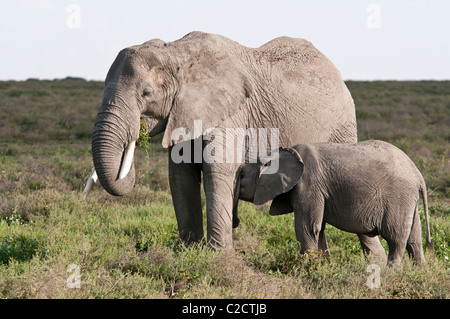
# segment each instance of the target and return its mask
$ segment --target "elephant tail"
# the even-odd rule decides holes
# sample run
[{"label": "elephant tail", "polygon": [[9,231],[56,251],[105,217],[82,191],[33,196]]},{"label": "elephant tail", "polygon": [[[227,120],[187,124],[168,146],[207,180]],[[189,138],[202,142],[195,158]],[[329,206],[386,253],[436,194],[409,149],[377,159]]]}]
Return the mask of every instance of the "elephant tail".
[{"label": "elephant tail", "polygon": [[432,252],[434,249],[434,245],[431,238],[430,225],[429,220],[428,205],[427,194],[426,185],[424,180],[422,176],[422,179],[420,187],[420,191],[422,195],[423,204],[424,208],[425,219],[427,231],[426,245],[428,250]]}]

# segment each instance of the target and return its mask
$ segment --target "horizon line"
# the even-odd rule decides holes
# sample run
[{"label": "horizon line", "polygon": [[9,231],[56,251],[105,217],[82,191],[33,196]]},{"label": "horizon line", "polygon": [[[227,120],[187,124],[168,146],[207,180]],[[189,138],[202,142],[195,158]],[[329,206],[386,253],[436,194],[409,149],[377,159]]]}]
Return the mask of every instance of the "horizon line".
[{"label": "horizon line", "polygon": [[[394,81],[403,82],[411,82],[432,81],[441,82],[450,81],[450,77],[446,79],[423,78],[417,79],[418,78],[413,79],[403,78],[398,79],[392,78],[372,78],[374,79],[366,78],[355,78],[343,79],[344,82],[378,82],[376,81],[383,82],[396,82]],[[7,82],[12,81],[16,82],[37,81],[55,81],[74,80],[90,82],[104,82],[104,79],[85,78],[81,76],[69,76],[64,77],[60,78],[57,77],[53,78],[43,78],[31,77],[24,79],[11,79],[13,78],[5,79],[0,79],[0,82]]]}]

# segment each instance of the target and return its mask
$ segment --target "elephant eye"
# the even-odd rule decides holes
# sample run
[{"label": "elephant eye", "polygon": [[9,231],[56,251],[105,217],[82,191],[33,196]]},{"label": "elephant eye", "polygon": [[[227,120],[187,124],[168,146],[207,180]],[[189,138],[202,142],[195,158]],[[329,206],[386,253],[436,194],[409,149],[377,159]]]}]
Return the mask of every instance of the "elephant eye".
[{"label": "elephant eye", "polygon": [[151,96],[149,95],[151,94],[150,90],[145,89],[142,95],[145,97]]}]

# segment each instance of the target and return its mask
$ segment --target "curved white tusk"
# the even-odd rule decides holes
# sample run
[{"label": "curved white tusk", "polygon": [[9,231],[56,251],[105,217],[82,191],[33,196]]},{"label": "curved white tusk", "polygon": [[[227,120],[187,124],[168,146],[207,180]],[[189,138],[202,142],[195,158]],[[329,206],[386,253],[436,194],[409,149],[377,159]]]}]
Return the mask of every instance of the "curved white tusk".
[{"label": "curved white tusk", "polygon": [[98,179],[98,177],[95,168],[93,168],[92,172],[87,182],[83,192],[83,200],[85,200],[95,184],[97,183]]},{"label": "curved white tusk", "polygon": [[119,175],[119,179],[123,179],[129,173],[133,160],[134,153],[136,141],[132,141],[129,145],[125,151]]}]

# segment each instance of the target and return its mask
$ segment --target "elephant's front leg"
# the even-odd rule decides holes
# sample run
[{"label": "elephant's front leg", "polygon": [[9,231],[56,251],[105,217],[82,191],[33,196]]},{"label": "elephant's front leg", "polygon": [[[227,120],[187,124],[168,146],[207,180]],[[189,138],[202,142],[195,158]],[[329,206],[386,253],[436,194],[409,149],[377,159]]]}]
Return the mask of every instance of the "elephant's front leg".
[{"label": "elephant's front leg", "polygon": [[320,230],[318,241],[318,249],[322,251],[324,255],[324,256],[329,257],[331,256],[329,250],[328,244],[326,239],[325,230],[326,223],[324,221],[322,224],[321,232]]},{"label": "elephant's front leg", "polygon": [[207,240],[213,248],[226,250],[233,249],[232,236],[234,193],[235,185],[237,177],[238,165],[225,163],[220,164],[214,163],[212,164],[203,164],[203,180],[206,200],[207,220]]},{"label": "elephant's front leg", "polygon": [[[309,250],[315,250],[319,249],[324,251],[325,256],[327,256],[328,246],[325,235],[325,224],[323,220],[324,205],[324,201],[322,197],[307,196],[304,198],[298,195],[292,202],[294,210],[294,219],[296,236],[301,245],[301,249],[300,253],[303,254]],[[294,187],[294,194],[300,191]]]},{"label": "elephant's front leg", "polygon": [[170,156],[171,152],[169,150],[169,178],[171,193],[177,220],[180,237],[186,244],[201,241],[204,235],[203,229],[201,198],[201,164],[189,163],[182,162],[178,164],[174,163]]}]

